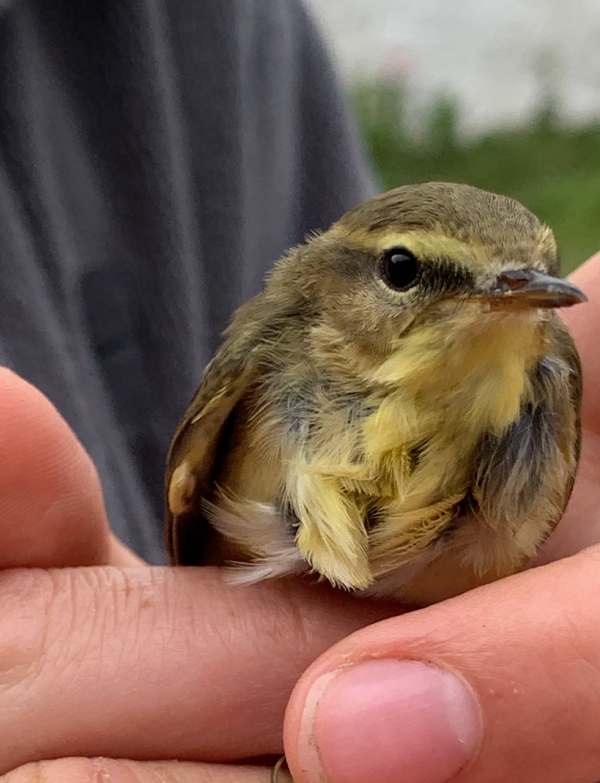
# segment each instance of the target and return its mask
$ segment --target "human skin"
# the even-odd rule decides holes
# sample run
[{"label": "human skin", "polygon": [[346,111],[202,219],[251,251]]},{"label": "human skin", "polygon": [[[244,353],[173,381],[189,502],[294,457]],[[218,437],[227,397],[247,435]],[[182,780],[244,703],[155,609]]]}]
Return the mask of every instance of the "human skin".
[{"label": "human skin", "polygon": [[111,535],[95,471],[85,451],[43,395],[9,371],[0,371],[0,568],[0,780],[6,783],[193,781],[197,783],[268,783],[267,766],[232,767],[232,763],[282,752],[281,735],[297,783],[376,781],[485,783],[510,780],[531,783],[592,783],[600,778],[600,700],[599,547],[584,549],[600,540],[600,403],[594,391],[600,382],[600,306],[600,254],[571,278],[589,295],[590,303],[564,312],[581,352],[584,367],[583,456],[575,491],[566,515],[540,557],[540,567],[420,611],[402,614],[398,607],[363,601],[297,581],[236,588],[225,585],[218,569],[178,569],[146,566]]}]

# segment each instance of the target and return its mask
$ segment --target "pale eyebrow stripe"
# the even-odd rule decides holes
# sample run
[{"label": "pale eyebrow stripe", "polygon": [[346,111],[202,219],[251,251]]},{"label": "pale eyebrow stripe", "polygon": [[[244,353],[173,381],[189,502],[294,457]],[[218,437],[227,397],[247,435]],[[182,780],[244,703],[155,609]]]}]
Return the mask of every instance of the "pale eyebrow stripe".
[{"label": "pale eyebrow stripe", "polygon": [[355,230],[349,231],[337,226],[331,232],[333,238],[337,237],[357,249],[378,254],[397,246],[406,248],[422,259],[433,258],[442,258],[459,265],[470,262],[475,265],[484,265],[486,261],[485,249],[480,243],[474,242],[468,243],[440,232],[433,233],[423,230],[393,231],[383,229],[379,231]]}]

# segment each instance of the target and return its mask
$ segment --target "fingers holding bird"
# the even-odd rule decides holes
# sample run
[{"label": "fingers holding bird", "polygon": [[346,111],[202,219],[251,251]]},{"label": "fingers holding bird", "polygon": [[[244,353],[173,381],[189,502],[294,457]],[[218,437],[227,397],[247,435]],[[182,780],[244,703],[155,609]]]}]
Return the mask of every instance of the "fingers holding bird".
[{"label": "fingers holding bird", "polygon": [[[91,568],[55,571],[17,570],[0,574],[0,589],[6,609],[0,618],[0,734],[0,771],[48,757],[114,755],[126,758],[228,760],[281,752],[281,721],[287,697],[302,670],[340,638],[393,612],[388,606],[353,600],[339,593],[297,583],[282,582],[234,589],[213,569]],[[448,714],[434,713],[436,687],[467,711],[459,723],[461,755],[450,748],[443,771],[450,774],[474,756],[472,781],[507,779],[501,760],[512,760],[512,770],[529,774],[528,762],[541,758],[546,782],[598,777],[594,745],[586,729],[600,721],[594,694],[600,691],[594,673],[600,641],[591,622],[593,603],[580,598],[596,594],[597,558],[589,553],[477,590],[450,602],[365,631],[323,656],[299,686],[290,708],[286,747],[300,783],[313,780],[314,762],[304,754],[299,726],[306,707],[313,719],[318,700],[305,707],[317,672],[327,676],[340,666],[339,649],[351,664],[367,657],[386,658],[376,664],[416,659],[421,670],[401,675],[413,690],[410,702],[437,732],[448,727]],[[121,562],[106,543],[108,529],[93,471],[80,447],[51,407],[25,431],[42,437],[26,449],[7,487],[18,487],[18,501],[28,500],[37,477],[53,477],[39,506],[16,505],[5,490],[4,518],[20,521],[15,532],[6,524],[5,566]],[[590,516],[598,507],[597,454],[585,433],[582,476],[568,518],[581,517],[584,502],[590,510],[578,532],[580,545],[590,531]],[[582,349],[587,386],[594,389],[594,331],[582,320],[569,321]],[[34,411],[38,393],[15,387],[13,377],[3,389],[8,422],[24,398]],[[84,499],[73,515],[45,513],[62,496]],[[600,283],[597,262],[589,267],[586,280],[575,278],[593,302]],[[560,744],[566,753],[553,769],[546,763],[547,743]],[[585,426],[596,432],[596,406],[589,396],[584,399]],[[38,551],[34,541],[42,519],[54,533]],[[561,724],[561,712],[585,721],[580,730]],[[340,747],[361,747],[346,722],[347,734]],[[550,715],[549,734],[539,735],[541,713]],[[514,716],[523,708],[526,722],[520,737]],[[398,695],[394,672],[384,675],[391,693]],[[432,665],[443,670],[435,685],[428,680]],[[447,675],[448,669],[458,673],[458,687]],[[327,726],[327,717],[320,716],[318,731]],[[354,683],[354,693],[359,697],[364,684]],[[449,747],[441,742],[432,746],[444,753]],[[593,307],[586,307],[586,318],[594,319]],[[57,461],[44,462],[45,455],[54,453]],[[341,705],[343,690],[333,682]],[[64,452],[55,445],[70,441]],[[144,771],[131,768],[142,781]],[[333,776],[335,783],[352,780]],[[73,474],[82,480],[68,484]]]},{"label": "fingers holding bird", "polygon": [[[141,758],[231,759],[279,752],[282,714],[289,691],[305,667],[336,640],[394,611],[380,604],[373,605],[318,588],[285,583],[235,589],[226,585],[214,570],[114,569],[95,568],[45,572],[34,570],[5,572],[0,579],[5,611],[0,621],[2,684],[0,688],[1,771],[49,756],[116,755]],[[435,614],[419,612],[399,622],[430,618],[414,634],[420,639],[429,636],[443,654],[445,639],[455,639],[450,656],[465,679],[475,669],[480,683],[496,678],[502,686],[498,702],[517,698],[503,666],[514,663],[530,693],[531,709],[552,711],[572,704],[573,714],[594,715],[595,707],[587,701],[596,685],[564,677],[586,666],[570,666],[577,634],[552,635],[553,675],[562,688],[551,688],[549,670],[544,667],[545,687],[537,687],[535,677],[551,626],[539,625],[526,609],[536,595],[545,601],[537,614],[547,619],[547,604],[566,620],[560,628],[581,632],[583,659],[589,653],[585,617],[572,617],[571,609],[593,608],[579,597],[592,594],[597,566],[581,568],[575,559],[572,572],[538,570],[520,578],[537,579],[513,594],[513,578],[438,607]],[[488,731],[502,735],[504,722],[514,723],[514,711],[495,712],[484,703],[485,719],[497,721]],[[544,756],[546,738],[534,738],[520,755]],[[405,653],[405,634],[397,643],[398,624],[388,637],[397,657]],[[598,507],[598,483],[578,490],[581,497],[588,492],[591,506]],[[428,662],[435,650],[416,645],[410,653]],[[63,436],[55,437],[52,408],[47,454]],[[556,586],[572,583],[577,595],[565,594],[566,607]],[[545,692],[565,697],[559,706],[542,701]],[[16,398],[27,400],[27,390],[12,385]],[[43,768],[49,779],[64,761]],[[35,766],[13,771],[13,775],[30,775]],[[577,734],[572,723],[564,734],[574,741]],[[473,604],[492,590],[490,603]],[[472,650],[464,671],[457,663]],[[590,760],[580,747],[571,749],[580,758]],[[142,780],[147,769],[129,768]],[[593,286],[581,283],[593,302]],[[489,627],[491,637],[472,635]],[[502,606],[515,608],[498,616]],[[26,431],[36,432],[36,421]],[[77,676],[70,663],[77,662]]]}]

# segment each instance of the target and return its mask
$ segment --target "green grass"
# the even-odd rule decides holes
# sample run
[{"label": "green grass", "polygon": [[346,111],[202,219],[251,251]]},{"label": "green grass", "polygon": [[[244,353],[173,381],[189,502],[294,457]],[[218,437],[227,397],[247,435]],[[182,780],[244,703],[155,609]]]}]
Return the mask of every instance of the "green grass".
[{"label": "green grass", "polygon": [[365,140],[383,189],[405,183],[432,180],[464,182],[518,198],[554,229],[560,245],[564,272],[572,270],[600,247],[600,122],[575,129],[562,127],[551,101],[547,102],[527,126],[488,132],[476,138],[466,138],[460,132],[460,116],[455,104],[447,98],[440,98],[417,124],[400,85],[383,82],[356,85],[352,94]]}]

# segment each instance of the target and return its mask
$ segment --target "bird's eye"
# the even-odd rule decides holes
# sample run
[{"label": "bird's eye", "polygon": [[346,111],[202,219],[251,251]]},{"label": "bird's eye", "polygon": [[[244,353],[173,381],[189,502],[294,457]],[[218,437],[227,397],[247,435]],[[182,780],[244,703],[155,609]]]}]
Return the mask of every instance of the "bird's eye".
[{"label": "bird's eye", "polygon": [[384,253],[381,264],[381,273],[383,278],[387,285],[396,290],[406,290],[417,284],[420,274],[420,265],[418,260],[411,251],[402,247],[397,247],[388,250]]}]

